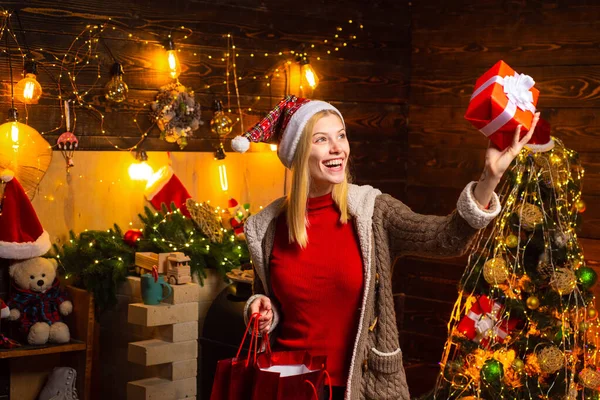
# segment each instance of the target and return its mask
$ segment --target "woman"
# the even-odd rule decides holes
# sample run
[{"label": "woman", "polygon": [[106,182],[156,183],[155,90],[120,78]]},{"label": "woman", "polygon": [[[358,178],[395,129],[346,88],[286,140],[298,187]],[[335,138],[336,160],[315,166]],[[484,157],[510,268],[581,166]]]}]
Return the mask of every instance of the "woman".
[{"label": "woman", "polygon": [[486,153],[485,169],[479,181],[468,184],[459,197],[456,211],[446,217],[417,215],[401,202],[369,186],[350,185],[347,169],[350,150],[342,114],[328,103],[288,96],[262,121],[242,137],[235,138],[231,146],[243,152],[251,141],[279,140],[278,156],[286,167],[292,169],[292,186],[289,196],[275,201],[245,223],[245,232],[255,271],[254,294],[247,302],[245,314],[260,313],[259,330],[273,332],[276,326],[275,347],[280,350],[306,350],[315,355],[326,355],[335,399],[410,399],[402,361],[392,295],[391,279],[393,262],[397,257],[410,254],[426,256],[449,257],[464,253],[478,230],[483,228],[500,212],[500,204],[494,190],[504,172],[533,134],[539,115],[535,116],[530,132],[519,141],[520,126],[516,129],[512,145],[503,152],[490,145]]}]

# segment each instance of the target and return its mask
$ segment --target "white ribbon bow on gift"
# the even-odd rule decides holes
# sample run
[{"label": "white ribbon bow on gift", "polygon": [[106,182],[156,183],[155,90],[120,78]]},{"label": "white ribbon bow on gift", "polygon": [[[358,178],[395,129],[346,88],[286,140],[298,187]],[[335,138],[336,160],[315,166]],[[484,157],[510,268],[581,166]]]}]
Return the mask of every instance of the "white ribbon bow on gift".
[{"label": "white ribbon bow on gift", "polygon": [[504,91],[510,101],[516,104],[518,108],[524,111],[529,111],[535,114],[536,108],[533,103],[533,93],[529,90],[535,85],[535,81],[530,76],[523,74],[519,74],[515,72],[514,76],[508,76],[504,77]]},{"label": "white ribbon bow on gift", "polygon": [[527,75],[515,72],[513,76],[508,75],[504,77],[497,75],[490,78],[479,87],[471,96],[471,100],[477,96],[491,85],[497,83],[503,86],[504,92],[507,96],[508,102],[506,107],[499,115],[480,130],[486,137],[493,134],[513,118],[518,107],[524,111],[529,111],[533,114],[537,110],[533,103],[533,95],[530,90],[535,84],[533,78]]},{"label": "white ribbon bow on gift", "polygon": [[499,322],[497,316],[502,306],[499,304],[494,302],[491,312],[487,313],[477,314],[471,310],[467,315],[474,323],[475,329],[477,333],[475,338],[472,339],[476,342],[479,342],[488,336],[503,336],[503,332],[499,328]]}]

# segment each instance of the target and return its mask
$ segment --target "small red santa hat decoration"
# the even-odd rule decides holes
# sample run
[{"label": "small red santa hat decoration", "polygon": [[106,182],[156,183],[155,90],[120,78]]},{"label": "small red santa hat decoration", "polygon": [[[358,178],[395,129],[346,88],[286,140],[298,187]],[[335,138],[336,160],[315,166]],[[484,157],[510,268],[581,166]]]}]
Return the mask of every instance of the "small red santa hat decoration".
[{"label": "small red santa hat decoration", "polygon": [[285,98],[269,112],[265,118],[259,122],[251,129],[242,135],[234,138],[231,144],[234,150],[242,153],[248,150],[251,142],[262,142],[279,141],[278,146],[278,156],[282,162],[287,168],[291,168],[297,146],[304,128],[309,119],[318,112],[326,110],[330,110],[336,112],[344,124],[343,118],[339,110],[327,102],[302,98],[298,98],[294,95],[290,95]]},{"label": "small red santa hat decoration", "polygon": [[144,193],[146,198],[153,206],[156,210],[160,210],[163,203],[170,209],[171,203],[175,203],[176,207],[180,209],[181,213],[187,217],[191,217],[186,205],[186,200],[192,197],[183,184],[174,172],[170,165],[163,167],[156,172],[147,183]]},{"label": "small red santa hat decoration", "polygon": [[544,119],[540,118],[537,124],[534,132],[530,140],[525,146],[527,148],[533,152],[544,152],[554,149],[555,143],[551,135],[551,127],[549,123]]},{"label": "small red santa hat decoration", "polygon": [[9,259],[27,259],[44,255],[50,249],[51,245],[48,232],[44,230],[30,201],[21,185],[15,177],[13,171],[6,169],[0,173],[0,183],[4,188],[3,196],[0,200],[0,258]]},{"label": "small red santa hat decoration", "polygon": [[0,317],[1,319],[8,318],[10,315],[10,310],[6,303],[1,299],[0,300]]}]

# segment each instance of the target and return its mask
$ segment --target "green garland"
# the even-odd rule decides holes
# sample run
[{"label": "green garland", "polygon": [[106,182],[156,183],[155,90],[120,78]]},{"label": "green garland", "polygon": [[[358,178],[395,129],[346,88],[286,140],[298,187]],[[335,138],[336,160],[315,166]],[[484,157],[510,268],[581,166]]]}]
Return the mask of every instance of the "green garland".
[{"label": "green garland", "polygon": [[76,236],[72,230],[69,234],[71,239],[61,247],[53,244],[54,254],[61,268],[61,273],[68,279],[72,279],[73,285],[87,290],[94,295],[98,315],[105,310],[110,309],[117,304],[117,290],[127,277],[134,274],[134,266],[135,252],[144,251],[160,253],[178,251],[183,252],[191,258],[190,266],[193,274],[197,275],[202,285],[206,275],[205,268],[214,268],[225,280],[227,272],[249,262],[249,255],[246,243],[235,238],[232,231],[224,229],[224,239],[222,243],[211,242],[201,231],[191,219],[187,218],[178,211],[173,203],[170,211],[163,203],[161,211],[156,212],[145,206],[144,214],[138,214],[144,225],[142,229],[143,237],[137,241],[133,248],[123,240],[124,233],[116,223],[111,230],[103,231],[85,231]]}]

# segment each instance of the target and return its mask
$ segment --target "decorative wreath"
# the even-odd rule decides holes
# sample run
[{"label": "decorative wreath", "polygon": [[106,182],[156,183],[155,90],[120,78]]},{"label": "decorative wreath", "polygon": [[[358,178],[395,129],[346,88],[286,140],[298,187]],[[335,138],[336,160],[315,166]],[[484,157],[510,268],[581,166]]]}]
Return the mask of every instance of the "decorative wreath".
[{"label": "decorative wreath", "polygon": [[196,102],[193,91],[188,89],[178,82],[166,85],[160,88],[155,101],[151,104],[152,110],[151,117],[157,124],[161,132],[161,139],[171,143],[177,142],[182,150],[187,144],[187,138],[193,136],[193,132],[197,130],[203,123],[201,120],[201,108],[200,104]]}]

